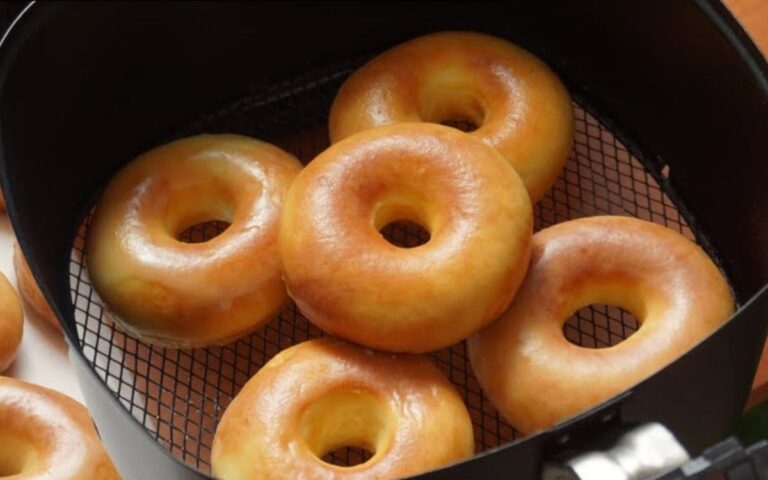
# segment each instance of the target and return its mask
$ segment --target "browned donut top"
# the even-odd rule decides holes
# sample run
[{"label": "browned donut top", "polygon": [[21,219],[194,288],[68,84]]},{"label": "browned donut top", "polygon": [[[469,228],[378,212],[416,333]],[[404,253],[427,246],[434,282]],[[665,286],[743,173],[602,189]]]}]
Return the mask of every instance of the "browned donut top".
[{"label": "browned donut top", "polygon": [[[289,194],[281,224],[280,249],[288,292],[311,321],[332,333],[372,347],[392,351],[424,352],[460,341],[504,310],[521,280],[527,266],[532,226],[532,208],[520,178],[496,151],[474,138],[448,127],[424,123],[392,125],[364,131],[330,147],[309,164],[295,182]],[[430,241],[415,248],[401,248],[386,242],[379,230],[385,225],[399,219],[421,224],[430,234]]]},{"label": "browned donut top", "polygon": [[[251,138],[235,135],[201,135],[166,144],[146,153],[127,165],[113,178],[99,201],[87,236],[86,259],[95,288],[125,327],[146,340],[169,345],[189,347],[227,342],[250,331],[271,318],[286,300],[277,253],[277,230],[284,196],[301,167],[294,157],[274,146]],[[184,243],[177,238],[186,228],[211,219],[231,224],[220,235],[201,243]]]},{"label": "browned donut top", "polygon": [[[430,360],[421,356],[378,353],[327,337],[301,343],[283,351],[273,358],[247,383],[228,408],[218,427],[212,449],[213,474],[229,480],[260,478],[392,479],[407,476],[469,457],[473,450],[472,425],[466,408],[453,387]],[[351,467],[336,466],[320,460],[327,453],[346,445],[369,449],[374,455],[367,462]]]},{"label": "browned donut top", "polygon": [[[470,340],[470,351],[473,368],[489,397],[517,429],[528,432],[549,426],[627,389],[672,361],[710,334],[732,314],[734,306],[730,290],[720,271],[697,245],[670,229],[634,218],[605,216],[584,218],[559,224],[543,230],[534,236],[529,272],[509,310],[495,322]],[[638,331],[622,342],[610,348],[590,349],[571,344],[561,330],[567,318],[581,307],[597,303],[622,307],[636,316],[641,325]]]},{"label": "browned donut top", "polygon": [[394,47],[378,56],[350,76],[340,90],[332,106],[329,122],[330,137],[334,143],[364,129],[403,122],[432,122],[467,121],[478,127],[471,134],[499,151],[516,169],[526,185],[533,200],[538,200],[549,188],[565,163],[573,134],[573,110],[568,93],[555,74],[540,60],[525,50],[502,39],[480,33],[462,32],[440,32],[419,37]]},{"label": "browned donut top", "polygon": [[5,377],[0,377],[0,477],[8,475],[15,480],[117,480],[119,477],[98,437],[90,416],[84,406],[60,393],[35,385]]}]

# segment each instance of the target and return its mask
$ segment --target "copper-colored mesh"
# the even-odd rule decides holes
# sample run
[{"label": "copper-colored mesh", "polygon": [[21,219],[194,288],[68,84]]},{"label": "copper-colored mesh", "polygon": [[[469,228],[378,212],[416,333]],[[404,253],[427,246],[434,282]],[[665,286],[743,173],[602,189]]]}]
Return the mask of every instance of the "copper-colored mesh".
[{"label": "copper-colored mesh", "polygon": [[616,345],[635,333],[639,327],[637,319],[629,312],[619,307],[607,305],[599,305],[595,304],[581,309],[567,319],[563,327],[564,336],[572,343],[588,348],[604,348]]},{"label": "copper-colored mesh", "polygon": [[428,242],[430,238],[429,232],[417,224],[407,221],[395,221],[384,226],[380,232],[384,238],[392,244],[404,248],[411,248],[422,245]]},{"label": "copper-colored mesh", "polygon": [[202,222],[191,226],[187,228],[179,234],[178,239],[187,243],[202,243],[215,237],[222,233],[230,224],[227,222],[219,220],[213,220],[208,222]]},{"label": "copper-colored mesh", "polygon": [[373,457],[373,453],[365,449],[354,447],[342,447],[326,454],[321,459],[327,463],[343,466],[351,466],[364,463]]},{"label": "copper-colored mesh", "polygon": [[[216,425],[226,407],[245,382],[267,361],[283,348],[323,334],[291,304],[278,318],[251,335],[226,346],[192,350],[174,350],[149,346],[114,328],[97,295],[92,289],[83,260],[86,222],[74,242],[70,270],[74,313],[81,349],[105,383],[128,411],[165,447],[188,464],[206,472],[210,470],[210,448]],[[535,229],[578,217],[601,214],[628,215],[660,223],[693,238],[692,233],[673,202],[639,160],[597,119],[575,103],[576,120],[574,145],[568,163],[552,189],[535,207]],[[326,118],[330,103],[339,85],[351,69],[342,69],[295,80],[240,101],[178,132],[176,137],[202,132],[223,132],[242,133],[276,143],[307,162],[327,146]],[[454,384],[466,403],[473,420],[477,453],[515,439],[516,432],[499,415],[484,395],[471,370],[464,342],[433,354],[436,363]],[[592,347],[616,342],[637,328],[635,321],[618,309],[599,306],[580,310],[565,329],[565,334],[578,343]],[[394,224],[384,234],[406,245],[420,241],[418,233]],[[334,454],[331,462],[339,464],[359,463],[361,455],[352,448]],[[202,240],[224,225],[197,225],[198,230],[187,232],[192,239]]]}]

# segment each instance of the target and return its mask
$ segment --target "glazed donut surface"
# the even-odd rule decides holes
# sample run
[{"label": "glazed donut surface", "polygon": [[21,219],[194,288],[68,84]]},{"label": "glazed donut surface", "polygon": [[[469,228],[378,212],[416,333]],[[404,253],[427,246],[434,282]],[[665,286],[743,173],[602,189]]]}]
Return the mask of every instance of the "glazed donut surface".
[{"label": "glazed donut surface", "polygon": [[[296,179],[286,202],[279,241],[285,279],[290,295],[307,318],[327,332],[370,347],[388,351],[417,353],[434,350],[459,342],[488,323],[507,307],[527,269],[532,229],[532,209],[526,190],[514,170],[497,152],[475,138],[448,127],[425,123],[392,125],[364,131],[331,146],[310,163]],[[388,223],[404,220],[421,225],[431,234],[428,242],[414,248],[402,248],[387,242],[379,231]]]},{"label": "glazed donut surface", "polygon": [[[281,276],[277,248],[277,228],[285,193],[302,167],[293,156],[267,143],[238,135],[202,135],[169,143],[144,154],[123,168],[111,181],[99,202],[87,235],[87,265],[95,288],[123,327],[148,342],[177,347],[191,347],[226,343],[250,332],[272,318],[286,302],[286,291]],[[218,236],[202,243],[184,243],[177,238],[188,227],[210,220],[228,221],[229,227]]]},{"label": "glazed donut surface", "polygon": [[[307,341],[284,350],[268,362],[243,388],[226,410],[217,429],[212,448],[213,475],[223,480],[303,478],[310,479],[381,479],[402,478],[472,456],[474,442],[471,422],[465,406],[453,387],[430,360],[420,356],[377,353],[328,337]],[[354,466],[337,466],[320,460],[326,454],[345,445],[368,449],[374,454],[368,461]]]},{"label": "glazed donut surface", "polygon": [[[631,387],[667,365],[706,337],[731,316],[735,308],[729,287],[719,270],[696,244],[670,229],[634,218],[602,216],[564,222],[545,229],[534,235],[529,272],[509,310],[488,327],[469,339],[468,344],[472,367],[486,394],[507,420],[521,432],[528,433],[546,428],[592,407]],[[590,349],[571,344],[563,335],[563,325],[568,317],[582,307],[599,303],[625,308],[639,320],[640,328],[621,343],[608,348]]]},{"label": "glazed donut surface", "polygon": [[23,310],[20,302],[15,290],[4,275],[0,272],[0,373],[4,371],[9,367],[16,357],[22,339],[23,331]]},{"label": "glazed donut surface", "polygon": [[20,249],[18,243],[14,243],[13,263],[19,292],[22,299],[31,309],[34,313],[56,329],[61,330],[59,322],[39,288]]},{"label": "glazed donut surface", "polygon": [[553,72],[540,60],[525,50],[502,39],[478,33],[464,32],[441,32],[423,36],[401,44],[379,55],[351,75],[342,86],[332,106],[329,123],[331,141],[336,142],[364,129],[401,122],[427,122],[468,121],[478,127],[471,134],[499,151],[515,168],[523,180],[533,201],[537,201],[550,187],[566,162],[573,134],[573,108],[567,91]]},{"label": "glazed donut surface", "polygon": [[0,477],[18,480],[115,480],[119,477],[93,426],[91,418],[85,407],[67,396],[46,388],[5,377],[0,377]]}]

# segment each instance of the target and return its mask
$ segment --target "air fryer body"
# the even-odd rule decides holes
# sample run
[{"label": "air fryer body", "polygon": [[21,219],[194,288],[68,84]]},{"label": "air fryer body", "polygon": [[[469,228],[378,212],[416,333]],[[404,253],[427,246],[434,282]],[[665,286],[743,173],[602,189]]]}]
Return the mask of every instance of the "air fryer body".
[{"label": "air fryer body", "polygon": [[664,185],[678,193],[701,235],[698,241],[711,246],[728,275],[741,308],[731,321],[684,357],[630,391],[572,421],[427,475],[422,478],[536,478],[543,458],[633,424],[654,420],[666,424],[693,454],[726,435],[744,405],[765,335],[768,316],[768,115],[768,68],[760,55],[722,5],[706,1],[613,2],[596,0],[579,2],[223,3],[99,3],[31,4],[5,37],[0,52],[0,136],[2,184],[13,225],[32,269],[64,327],[85,398],[118,468],[128,478],[206,478],[168,456],[120,404],[79,352],[70,296],[68,262],[74,233],[106,181],[125,162],[155,144],[177,126],[259,88],[323,65],[372,54],[417,35],[440,30],[475,30],[504,37],[537,53],[560,75],[575,96],[588,99],[606,121],[621,127]]}]

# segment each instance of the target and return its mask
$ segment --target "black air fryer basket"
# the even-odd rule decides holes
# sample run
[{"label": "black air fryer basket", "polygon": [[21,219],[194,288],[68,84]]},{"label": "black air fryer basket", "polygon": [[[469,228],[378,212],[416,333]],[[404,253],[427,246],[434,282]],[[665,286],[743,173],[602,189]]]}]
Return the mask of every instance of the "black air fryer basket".
[{"label": "black air fryer basket", "polygon": [[[537,229],[571,218],[600,214],[630,215],[663,224],[696,240],[724,270],[740,305],[737,314],[715,334],[659,373],[603,405],[551,430],[520,439],[484,396],[470,369],[463,343],[432,355],[466,401],[474,423],[477,454],[473,459],[426,474],[422,478],[538,478],[543,461],[641,423],[661,422],[694,454],[727,435],[745,403],[766,332],[768,285],[768,66],[723,5],[705,0],[618,2],[607,0],[571,2],[343,3],[105,3],[33,4],[25,10],[4,38],[0,52],[0,135],[2,184],[14,228],[33,271],[64,328],[85,398],[123,478],[205,478],[210,469],[210,446],[218,419],[245,381],[282,348],[323,334],[292,307],[251,336],[227,346],[195,350],[172,350],[148,346],[115,328],[97,295],[92,291],[83,259],[83,237],[94,202],[112,174],[135,155],[171,139],[203,132],[240,132],[281,145],[306,162],[327,146],[326,122],[331,100],[347,75],[376,53],[407,39],[438,30],[473,30],[504,37],[538,54],[561,76],[573,96],[576,115],[576,137],[568,164],[552,190],[535,208]],[[638,328],[632,315],[613,307],[595,306],[581,310],[565,324],[564,333],[574,343],[597,348],[615,344]],[[396,244],[419,242],[418,233],[401,224],[384,233]],[[186,241],[200,241],[214,235],[223,225],[212,223],[188,230]],[[363,452],[351,448],[335,452],[327,461],[339,464],[360,463]]]}]

